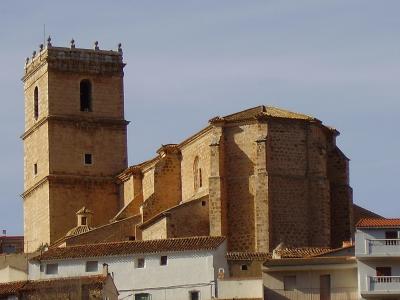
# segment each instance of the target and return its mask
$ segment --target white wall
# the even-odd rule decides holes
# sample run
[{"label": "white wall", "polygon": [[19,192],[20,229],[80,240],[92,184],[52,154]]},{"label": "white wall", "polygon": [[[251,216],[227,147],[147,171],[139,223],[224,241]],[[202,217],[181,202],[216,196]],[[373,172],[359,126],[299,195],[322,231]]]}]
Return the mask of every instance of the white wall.
[{"label": "white wall", "polygon": [[376,267],[391,267],[392,272],[392,276],[400,276],[400,261],[383,259],[381,260],[377,260],[369,261],[371,260],[362,261],[358,261],[358,272],[359,288],[360,292],[367,291],[369,286],[368,277],[371,276],[376,276]]},{"label": "white wall", "polygon": [[[356,256],[360,255],[364,255],[368,254],[368,252],[366,246],[366,240],[369,239],[385,239],[385,232],[388,231],[396,231],[400,232],[400,229],[396,228],[391,229],[357,229],[355,236],[355,252]],[[400,255],[400,251],[399,249],[399,253]]]},{"label": "white wall", "polygon": [[244,279],[236,278],[238,279],[218,280],[218,297],[222,299],[232,299],[249,298],[247,299],[263,298],[263,279]]},{"label": "white wall", "polygon": [[[209,300],[214,295],[216,275],[220,267],[227,269],[227,263],[225,257],[226,247],[225,243],[215,251],[181,252],[153,254],[95,258],[91,259],[61,260],[57,261],[59,265],[57,275],[48,275],[40,272],[40,264],[31,260],[29,268],[29,279],[39,279],[59,277],[87,276],[94,274],[85,272],[85,265],[87,260],[97,260],[99,264],[98,273],[102,273],[102,264],[106,262],[109,266],[109,271],[114,277],[115,284],[120,293],[120,298],[133,294],[133,290],[139,290],[152,294],[152,300],[170,300],[189,299],[189,291],[196,290],[200,291],[200,299],[205,299]],[[145,268],[136,268],[136,259],[145,257]],[[160,255],[168,255],[168,264],[165,266],[160,266]],[[133,296],[124,299],[134,299]]]}]

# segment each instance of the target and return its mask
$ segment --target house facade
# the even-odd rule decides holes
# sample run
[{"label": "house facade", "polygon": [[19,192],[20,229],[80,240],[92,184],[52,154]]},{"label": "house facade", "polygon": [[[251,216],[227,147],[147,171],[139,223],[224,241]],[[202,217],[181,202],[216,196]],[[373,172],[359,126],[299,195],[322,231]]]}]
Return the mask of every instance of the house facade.
[{"label": "house facade", "polygon": [[393,298],[400,299],[400,219],[367,219],[360,220],[356,226],[356,255],[358,267],[358,281],[360,296],[364,299],[376,298],[385,299]]},{"label": "house facade", "polygon": [[272,257],[264,262],[263,272],[264,292],[264,299],[273,300],[291,299],[304,300],[312,299],[329,300],[354,300],[358,299],[357,277],[357,264],[354,255],[354,246],[348,246],[336,249],[320,248],[296,248],[292,249],[288,248],[277,250]]},{"label": "house facade", "polygon": [[208,300],[214,297],[218,297],[218,290],[216,286],[217,278],[226,272],[228,268],[226,260],[226,240],[221,237],[197,237],[189,238],[109,243],[53,248],[31,260],[29,264],[29,280],[46,280],[54,278],[67,278],[73,276],[82,276],[95,275],[101,272],[103,263],[107,265],[121,298],[125,299],[154,300],[174,300],[178,299],[201,300]]}]

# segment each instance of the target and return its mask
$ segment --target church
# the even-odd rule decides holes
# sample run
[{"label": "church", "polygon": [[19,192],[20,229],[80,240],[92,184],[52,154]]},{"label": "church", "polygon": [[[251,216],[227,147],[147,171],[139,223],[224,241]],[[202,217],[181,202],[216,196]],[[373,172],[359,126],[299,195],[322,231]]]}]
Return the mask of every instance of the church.
[{"label": "church", "polygon": [[26,60],[23,78],[25,101],[25,131],[22,136],[24,147],[24,220],[25,252],[33,252],[43,245],[72,245],[110,241],[143,240],[198,236],[226,236],[229,252],[255,257],[261,253],[269,253],[282,242],[289,247],[338,247],[353,236],[353,212],[352,189],[349,184],[349,160],[336,144],[339,132],[316,118],[303,114],[262,105],[229,115],[213,117],[205,125],[203,129],[177,144],[162,145],[151,160],[128,167],[127,150],[127,127],[129,123],[124,116],[124,64],[121,44],[115,51],[103,50],[95,43],[94,49],[79,49],[72,40],[70,47],[53,47],[50,37],[46,44]]}]

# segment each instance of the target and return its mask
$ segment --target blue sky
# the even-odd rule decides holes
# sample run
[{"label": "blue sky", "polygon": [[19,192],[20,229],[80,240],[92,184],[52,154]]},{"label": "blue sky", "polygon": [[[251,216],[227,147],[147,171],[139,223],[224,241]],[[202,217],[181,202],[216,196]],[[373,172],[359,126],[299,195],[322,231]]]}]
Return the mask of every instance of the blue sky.
[{"label": "blue sky", "polygon": [[129,147],[129,163],[133,164],[152,157],[161,144],[178,142],[205,126],[211,117],[227,114],[261,104],[272,105],[312,115],[339,130],[338,145],[350,159],[351,184],[354,190],[354,202],[388,217],[400,217],[400,207],[397,188],[400,175],[400,146],[398,117],[400,110],[400,2],[395,0],[375,1],[364,0],[330,1],[311,0],[293,1],[286,0],[242,1],[231,0],[131,1],[15,1],[3,0],[0,4],[0,89],[1,93],[0,128],[2,143],[0,150],[0,229],[6,229],[11,234],[20,234],[23,230],[22,200],[19,195],[23,192],[23,160],[22,141],[18,138],[23,131],[23,90],[21,80],[25,58],[43,41],[43,23],[55,46],[68,46],[72,37],[78,47],[90,48],[97,39],[102,49],[115,49],[120,41],[123,45],[125,63],[125,85],[126,119],[132,121],[128,131]]}]

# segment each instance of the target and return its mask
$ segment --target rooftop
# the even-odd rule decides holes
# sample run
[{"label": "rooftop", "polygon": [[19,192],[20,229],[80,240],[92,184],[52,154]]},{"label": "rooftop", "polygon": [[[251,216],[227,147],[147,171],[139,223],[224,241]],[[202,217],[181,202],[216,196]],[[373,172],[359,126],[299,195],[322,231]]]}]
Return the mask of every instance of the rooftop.
[{"label": "rooftop", "polygon": [[76,284],[78,283],[82,285],[89,286],[95,288],[100,288],[104,284],[107,279],[107,276],[99,275],[94,276],[71,277],[67,278],[60,278],[45,280],[23,281],[19,281],[7,283],[0,284],[0,296],[14,295],[20,292],[25,291],[36,291],[42,289],[53,289],[58,286],[63,286]]},{"label": "rooftop", "polygon": [[357,228],[400,228],[400,218],[391,219],[381,218],[364,218],[360,220],[359,221],[356,225]]},{"label": "rooftop", "polygon": [[206,236],[202,237],[178,238],[156,240],[138,241],[111,242],[107,243],[92,244],[54,248],[52,248],[38,256],[32,259],[35,260],[50,260],[76,258],[111,256],[116,256],[142,253],[153,253],[170,252],[189,251],[212,250],[217,248],[224,242],[225,238],[223,237],[215,237]]}]

